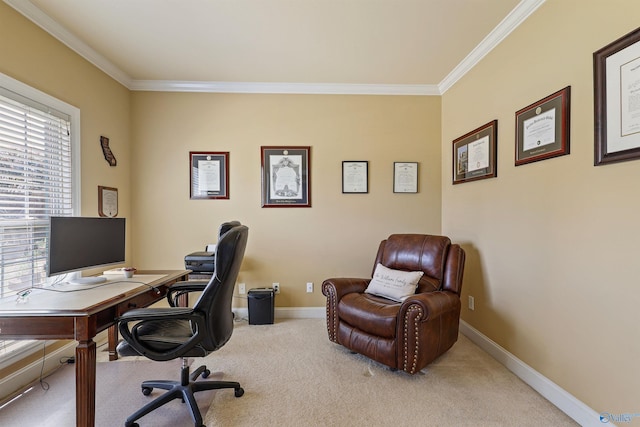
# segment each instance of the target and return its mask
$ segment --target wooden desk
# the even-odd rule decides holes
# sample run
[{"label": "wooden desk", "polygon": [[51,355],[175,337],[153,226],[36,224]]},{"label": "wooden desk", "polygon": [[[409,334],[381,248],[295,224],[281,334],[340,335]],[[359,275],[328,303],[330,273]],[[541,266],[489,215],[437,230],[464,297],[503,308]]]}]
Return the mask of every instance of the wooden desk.
[{"label": "wooden desk", "polygon": [[117,337],[116,319],[125,312],[134,308],[147,306],[164,298],[168,287],[176,282],[188,280],[189,270],[156,270],[152,271],[138,271],[132,279],[116,276],[105,285],[67,285],[53,287],[58,290],[73,290],[67,293],[42,290],[34,290],[25,303],[17,303],[15,298],[0,300],[0,339],[35,339],[39,340],[60,339],[73,339],[79,342],[75,352],[76,384],[76,426],[91,427],[95,426],[96,349],[96,344],[92,339],[100,332],[109,328],[109,351],[115,353]]}]

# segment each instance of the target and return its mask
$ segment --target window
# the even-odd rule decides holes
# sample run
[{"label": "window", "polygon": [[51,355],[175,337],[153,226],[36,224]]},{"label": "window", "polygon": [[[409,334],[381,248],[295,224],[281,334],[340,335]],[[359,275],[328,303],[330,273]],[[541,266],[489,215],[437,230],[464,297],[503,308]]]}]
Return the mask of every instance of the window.
[{"label": "window", "polygon": [[[0,73],[0,298],[13,298],[19,290],[43,285],[47,282],[46,271],[48,225],[50,216],[70,216],[75,214],[79,205],[79,145],[77,136],[79,132],[79,113],[78,109],[12,79]],[[24,347],[25,342],[0,340],[0,365],[18,347]]]}]

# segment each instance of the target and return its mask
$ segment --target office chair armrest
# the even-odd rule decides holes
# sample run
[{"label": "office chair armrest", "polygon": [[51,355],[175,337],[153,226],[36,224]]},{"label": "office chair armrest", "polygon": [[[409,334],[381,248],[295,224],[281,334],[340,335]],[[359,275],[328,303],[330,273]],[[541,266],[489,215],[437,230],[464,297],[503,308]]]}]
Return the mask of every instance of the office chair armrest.
[{"label": "office chair armrest", "polygon": [[181,282],[177,282],[171,286],[169,288],[166,296],[169,304],[172,307],[178,307],[178,299],[183,295],[187,295],[191,292],[203,291],[209,281],[185,281]]},{"label": "office chair armrest", "polygon": [[[125,313],[118,320],[118,326],[120,334],[133,350],[139,354],[156,361],[165,361],[181,357],[199,344],[202,340],[200,331],[204,331],[206,327],[203,313],[195,312],[190,308],[170,307],[163,308],[149,308],[135,309]],[[188,321],[190,332],[184,333],[184,329],[178,327],[177,334],[163,332],[157,335],[156,331],[162,331],[163,325],[172,326],[176,320]],[[173,347],[161,349],[157,347],[158,339],[169,344]],[[149,333],[149,326],[153,332]]]},{"label": "office chair armrest", "polygon": [[185,307],[155,307],[153,308],[139,308],[128,311],[120,316],[117,320],[119,324],[145,320],[156,320],[179,319],[190,320],[193,310],[193,309]]}]

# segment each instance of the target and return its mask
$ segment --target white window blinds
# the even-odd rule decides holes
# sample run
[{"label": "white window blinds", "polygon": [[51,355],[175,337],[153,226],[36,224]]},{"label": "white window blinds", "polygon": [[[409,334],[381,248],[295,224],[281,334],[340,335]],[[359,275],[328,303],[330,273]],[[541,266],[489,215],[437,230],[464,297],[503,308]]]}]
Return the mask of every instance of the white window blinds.
[{"label": "white window blinds", "polygon": [[69,216],[73,214],[72,186],[71,124],[69,115],[0,87],[0,237],[2,244],[0,248],[0,298],[10,296],[23,289],[44,284],[46,280],[46,268],[48,225],[50,216]]}]

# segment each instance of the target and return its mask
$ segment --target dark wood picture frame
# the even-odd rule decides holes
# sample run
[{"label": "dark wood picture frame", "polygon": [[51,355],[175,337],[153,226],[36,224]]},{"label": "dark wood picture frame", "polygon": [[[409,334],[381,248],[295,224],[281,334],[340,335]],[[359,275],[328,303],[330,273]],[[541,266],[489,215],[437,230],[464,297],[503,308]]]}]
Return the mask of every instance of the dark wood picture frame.
[{"label": "dark wood picture frame", "polygon": [[262,207],[311,207],[311,150],[309,146],[261,146]]},{"label": "dark wood picture frame", "polygon": [[229,199],[229,152],[219,152],[189,151],[189,158],[190,180],[190,199],[194,200],[201,199]]},{"label": "dark wood picture frame", "polygon": [[[452,144],[453,152],[453,161],[452,167],[453,177],[452,184],[458,184],[478,180],[497,177],[497,132],[498,120],[493,120],[454,140]],[[472,166],[469,162],[473,162]]]},{"label": "dark wood picture frame", "polygon": [[419,166],[418,162],[394,162],[393,189],[393,193],[418,193],[418,180]]},{"label": "dark wood picture frame", "polygon": [[593,55],[594,79],[594,166],[633,160],[640,158],[640,115],[624,110],[637,96],[634,91],[640,83],[640,27],[598,50]]},{"label": "dark wood picture frame", "polygon": [[369,176],[368,161],[342,161],[342,194],[357,194],[368,193],[368,182]]},{"label": "dark wood picture frame", "polygon": [[569,154],[570,150],[570,95],[571,87],[568,86],[516,112],[516,131],[515,164],[517,166],[542,160]]}]

